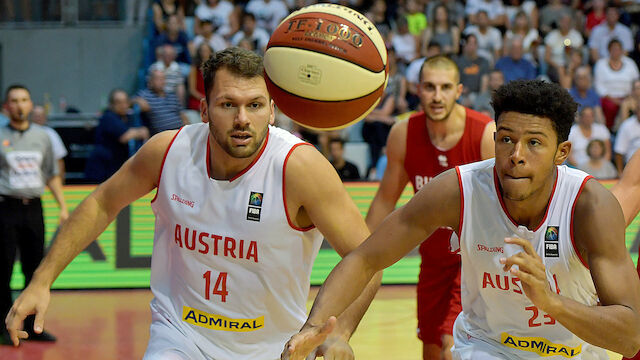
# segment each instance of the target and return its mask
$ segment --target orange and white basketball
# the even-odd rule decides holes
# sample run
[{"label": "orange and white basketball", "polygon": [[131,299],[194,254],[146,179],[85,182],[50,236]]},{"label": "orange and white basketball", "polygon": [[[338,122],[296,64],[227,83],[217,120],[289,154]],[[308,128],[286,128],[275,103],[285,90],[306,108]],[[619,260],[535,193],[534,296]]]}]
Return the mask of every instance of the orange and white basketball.
[{"label": "orange and white basketball", "polygon": [[294,12],[284,19],[271,36],[264,56],[265,78],[269,91],[279,109],[296,122],[307,127],[324,130],[343,128],[362,119],[375,108],[384,92],[388,76],[387,55],[384,41],[374,25],[366,17],[352,9],[334,4],[318,4],[305,7]]}]

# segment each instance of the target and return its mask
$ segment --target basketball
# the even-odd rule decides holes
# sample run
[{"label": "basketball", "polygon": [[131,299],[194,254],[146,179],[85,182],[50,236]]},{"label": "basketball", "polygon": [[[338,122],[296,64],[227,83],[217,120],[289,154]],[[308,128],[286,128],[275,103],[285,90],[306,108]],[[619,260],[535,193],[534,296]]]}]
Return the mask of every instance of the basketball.
[{"label": "basketball", "polygon": [[387,54],[384,41],[374,25],[363,15],[347,7],[334,4],[314,4],[294,12],[284,19],[272,34],[264,55],[265,81],[277,107],[294,121],[304,126],[321,130],[339,129],[350,125],[362,119],[377,106],[384,91],[388,77]]}]

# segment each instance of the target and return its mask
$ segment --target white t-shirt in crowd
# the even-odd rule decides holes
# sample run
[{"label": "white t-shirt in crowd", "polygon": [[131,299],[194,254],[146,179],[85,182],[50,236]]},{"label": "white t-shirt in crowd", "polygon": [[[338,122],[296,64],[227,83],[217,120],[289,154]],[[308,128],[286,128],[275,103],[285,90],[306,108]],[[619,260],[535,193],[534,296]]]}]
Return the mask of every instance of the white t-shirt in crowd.
[{"label": "white t-shirt in crowd", "polygon": [[586,162],[590,159],[587,154],[587,147],[590,141],[595,140],[601,140],[603,141],[610,140],[611,135],[608,129],[605,125],[597,123],[593,123],[591,127],[591,133],[590,137],[586,137],[582,132],[578,124],[574,124],[571,128],[568,139],[572,143],[571,152],[572,156],[576,164],[581,164]]},{"label": "white t-shirt in crowd", "polygon": [[614,152],[625,156],[625,162],[628,162],[637,149],[640,148],[640,123],[635,115],[625,120],[621,125],[617,134],[614,148]]},{"label": "white t-shirt in crowd", "polygon": [[229,17],[233,10],[233,5],[228,1],[222,0],[214,7],[210,7],[206,1],[202,1],[196,8],[194,13],[197,18],[201,20],[209,20],[213,23],[216,28],[229,24]]},{"label": "white t-shirt in crowd", "polygon": [[271,0],[267,2],[263,0],[252,0],[247,3],[246,11],[255,15],[258,26],[272,33],[275,29],[284,18],[289,15],[289,11],[285,3],[280,0]]},{"label": "white t-shirt in crowd", "polygon": [[584,45],[584,40],[581,34],[576,29],[570,29],[569,33],[566,36],[561,34],[560,30],[556,29],[548,33],[544,40],[545,45],[549,46],[551,50],[551,58],[557,65],[563,66],[567,64],[568,54],[565,49],[565,40],[569,39],[569,45],[574,48],[580,48]]},{"label": "white t-shirt in crowd", "polygon": [[610,67],[608,58],[603,58],[598,60],[594,68],[594,87],[599,96],[603,97],[607,96],[617,98],[627,97],[631,91],[633,81],[640,76],[637,66],[633,60],[623,55],[622,62],[622,66],[620,70],[616,71]]}]

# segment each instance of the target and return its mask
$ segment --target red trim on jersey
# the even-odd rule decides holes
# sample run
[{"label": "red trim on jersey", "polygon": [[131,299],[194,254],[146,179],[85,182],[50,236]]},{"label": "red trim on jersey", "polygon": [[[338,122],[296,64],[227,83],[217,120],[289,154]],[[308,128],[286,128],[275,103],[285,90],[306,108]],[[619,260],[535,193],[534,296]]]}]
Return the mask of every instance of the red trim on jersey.
[{"label": "red trim on jersey", "polygon": [[154,203],[157,198],[159,191],[160,183],[162,175],[162,171],[165,163],[166,158],[171,147],[174,141],[180,132],[184,127],[181,127],[176,133],[173,137],[165,151],[161,165],[161,167],[160,172],[158,176],[157,189],[156,193],[150,203]]},{"label": "red trim on jersey", "polygon": [[[464,206],[464,196],[462,180],[460,171],[459,166],[455,166],[455,170],[458,178],[460,194],[460,210],[459,225],[457,234],[459,239],[459,242],[461,242],[461,232],[463,224]],[[461,243],[460,246],[461,248]],[[459,251],[460,247],[458,250]]]},{"label": "red trim on jersey", "polygon": [[577,248],[574,236],[574,214],[577,202],[580,195],[585,186],[587,181],[593,178],[593,176],[587,176],[583,181],[575,198],[572,208],[571,212],[570,233],[571,242],[574,250],[580,261],[586,269],[589,269],[589,265],[585,262]]},{"label": "red trim on jersey", "polygon": [[[494,184],[497,195],[503,211],[511,222],[517,227],[519,226],[510,215],[504,203],[499,186],[499,180],[497,176],[497,173],[494,166],[493,172],[494,176]],[[534,232],[538,231],[539,229],[545,221],[549,211],[550,205],[553,199],[555,192],[559,174],[556,166],[556,176],[552,190],[552,192],[546,207],[545,213],[540,223],[536,227],[533,231]]]},{"label": "red trim on jersey", "polygon": [[292,154],[293,150],[302,145],[314,146],[308,143],[298,143],[293,145],[287,154],[283,163],[282,190],[284,209],[289,226],[295,230],[305,232],[315,228],[315,225],[312,224],[311,226],[305,228],[301,228],[297,226],[291,221],[287,207],[286,196],[286,166],[290,155]]}]

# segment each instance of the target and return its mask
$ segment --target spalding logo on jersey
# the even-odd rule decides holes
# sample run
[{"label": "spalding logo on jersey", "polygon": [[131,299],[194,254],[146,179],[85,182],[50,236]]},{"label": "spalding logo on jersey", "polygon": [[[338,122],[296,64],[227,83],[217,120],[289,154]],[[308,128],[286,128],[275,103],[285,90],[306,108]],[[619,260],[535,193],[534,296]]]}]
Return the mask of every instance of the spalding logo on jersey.
[{"label": "spalding logo on jersey", "polygon": [[247,220],[260,221],[261,208],[263,199],[263,193],[257,192],[251,192],[249,198],[249,204],[247,214]]},{"label": "spalding logo on jersey", "polygon": [[548,226],[545,235],[545,257],[559,257],[559,226]]}]

